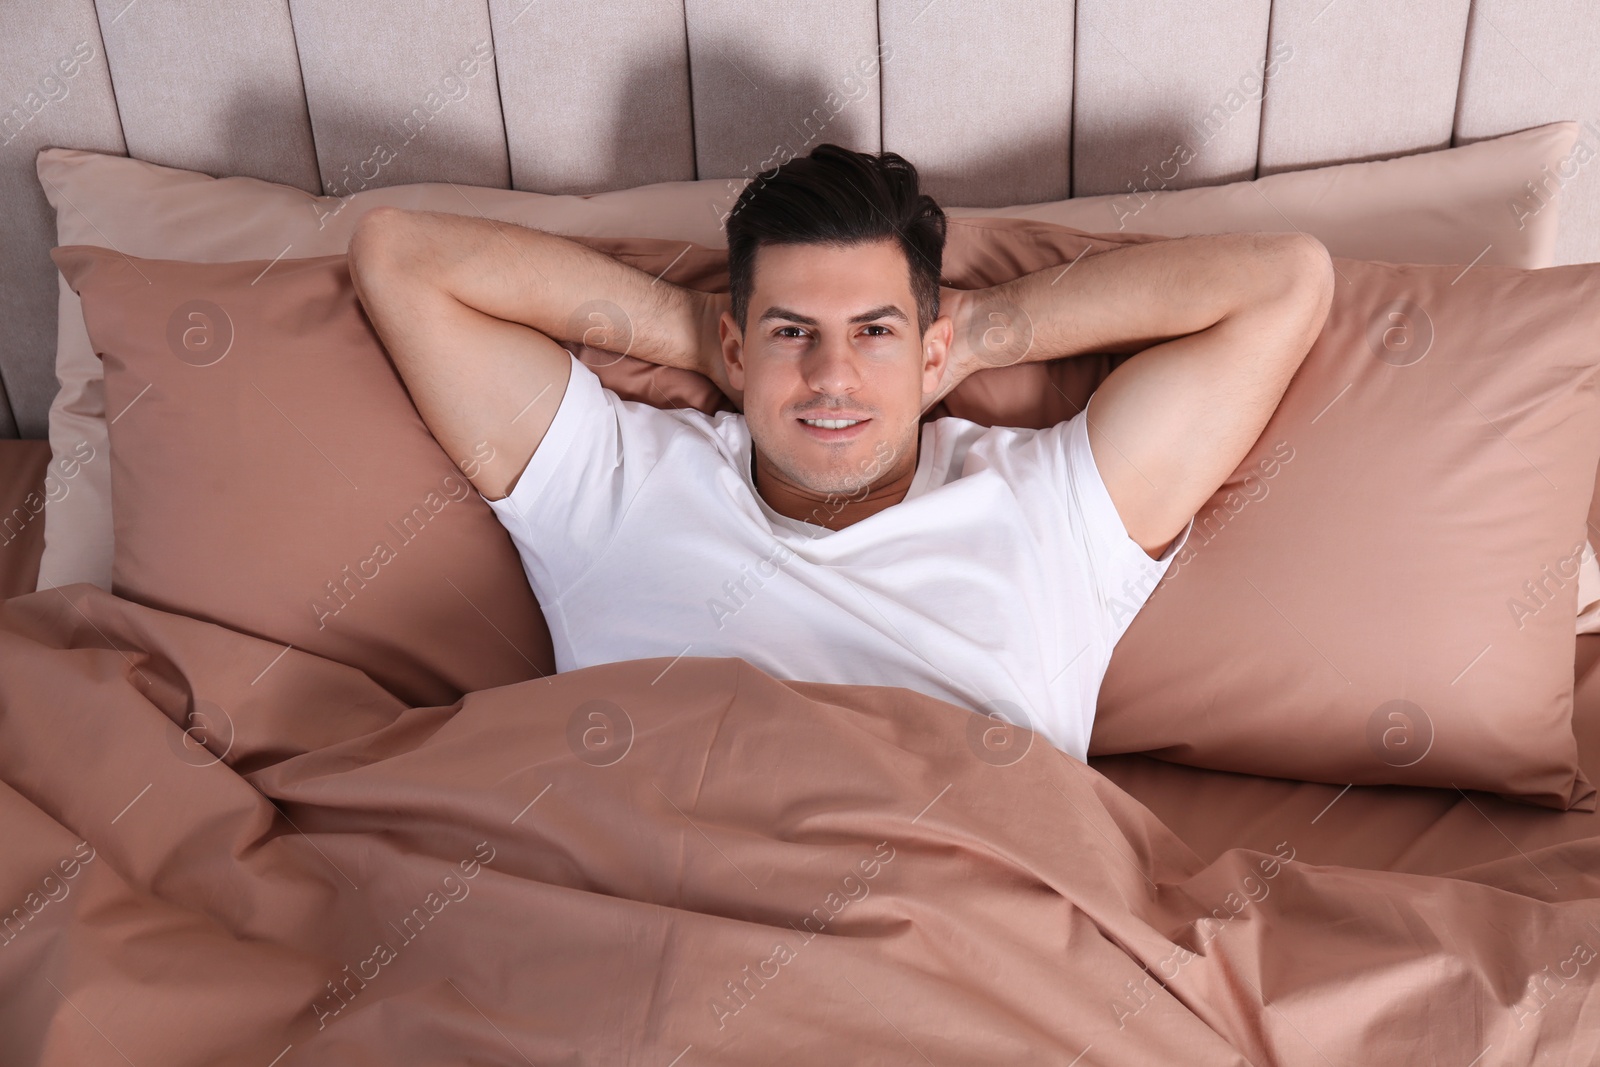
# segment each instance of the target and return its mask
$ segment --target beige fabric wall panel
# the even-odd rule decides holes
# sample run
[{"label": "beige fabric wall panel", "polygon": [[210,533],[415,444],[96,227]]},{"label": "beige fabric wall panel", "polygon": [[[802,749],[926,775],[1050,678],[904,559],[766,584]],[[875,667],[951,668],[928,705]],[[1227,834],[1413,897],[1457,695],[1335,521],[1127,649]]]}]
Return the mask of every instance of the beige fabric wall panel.
[{"label": "beige fabric wall panel", "polygon": [[944,204],[987,207],[1060,199],[1068,196],[1071,160],[1074,6],[1054,0],[1013,0],[1001,6],[984,0],[879,0],[883,49],[883,147],[908,157],[925,177],[927,191]]},{"label": "beige fabric wall panel", "polygon": [[749,178],[792,157],[806,155],[816,144],[832,142],[860,152],[881,150],[879,73],[861,74],[878,66],[877,8],[873,0],[684,0],[687,18],[698,178]]},{"label": "beige fabric wall panel", "polygon": [[1263,104],[1258,174],[1393,156],[1450,146],[1469,0],[1277,0],[1273,3],[1269,47],[1288,46],[1294,53],[1271,80]]},{"label": "beige fabric wall panel", "polygon": [[693,178],[746,178],[828,140],[869,152],[889,147],[918,163],[933,194],[949,206],[999,207],[1154,186],[1177,189],[1342,162],[1416,153],[1570,118],[1583,124],[1576,149],[1560,172],[1529,175],[1530,197],[1507,212],[1560,209],[1559,263],[1600,260],[1600,4],[1593,0],[1024,0],[306,0],[0,0],[0,317],[0,436],[46,437],[54,374],[58,275],[48,257],[56,229],[33,164],[39,147],[55,145],[115,153],[218,175],[245,175],[332,195],[413,182],[443,182],[554,193],[585,193]]},{"label": "beige fabric wall panel", "polygon": [[1462,144],[1552,121],[1572,118],[1582,124],[1570,160],[1555,172],[1528,176],[1533,187],[1524,199],[1507,205],[1507,211],[1522,216],[1554,204],[1561,220],[1555,258],[1558,264],[1600,261],[1600,75],[1595,64],[1600,54],[1600,6],[1592,0],[1476,0],[1470,17],[1456,127],[1456,143]]},{"label": "beige fabric wall panel", "polygon": [[129,156],[155,163],[223,176],[242,175],[317,191],[317,171],[294,34],[285,0],[98,0],[99,20]]},{"label": "beige fabric wall panel", "polygon": [[343,196],[369,188],[426,181],[509,187],[509,168],[488,8],[482,0],[292,0],[291,9],[324,194]]},{"label": "beige fabric wall panel", "polygon": [[1267,51],[1271,0],[1214,0],[1178,5],[1166,0],[1080,0],[1077,6],[1076,83],[1073,116],[1073,196],[1129,193],[1136,208],[1138,194],[1255,178],[1261,103],[1268,75],[1292,60],[1292,54],[1273,56]]},{"label": "beige fabric wall panel", "polygon": [[689,92],[688,46],[682,0],[619,0],[597,5],[591,0],[490,0],[501,102],[504,115],[513,189],[556,194],[581,194],[695,178],[693,126]]},{"label": "beige fabric wall panel", "polygon": [[48,252],[55,244],[55,218],[36,175],[35,158],[41,147],[64,146],[116,154],[126,154],[93,0],[61,0],[27,6],[8,0],[0,20],[0,320],[6,327],[0,330],[0,437],[47,437],[48,409],[59,387],[54,374],[58,277]]}]

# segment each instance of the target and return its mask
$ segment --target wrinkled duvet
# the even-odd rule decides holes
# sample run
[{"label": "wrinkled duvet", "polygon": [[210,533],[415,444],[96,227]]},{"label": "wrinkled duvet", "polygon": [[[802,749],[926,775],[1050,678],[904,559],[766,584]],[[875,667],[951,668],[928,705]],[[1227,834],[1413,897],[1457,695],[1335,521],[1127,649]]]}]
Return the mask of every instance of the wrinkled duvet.
[{"label": "wrinkled duvet", "polygon": [[357,670],[213,624],[132,604],[85,584],[0,602],[0,1061],[7,1065],[588,1064],[1038,1064],[1585,1065],[1600,1062],[1600,837],[1572,841],[1444,877],[1308,864],[1290,834],[1268,851],[1232,848],[1207,863],[1110,779],[1029,735],[904,688],[781,682],[740,659],[638,659],[472,693],[450,707],[407,708]]}]

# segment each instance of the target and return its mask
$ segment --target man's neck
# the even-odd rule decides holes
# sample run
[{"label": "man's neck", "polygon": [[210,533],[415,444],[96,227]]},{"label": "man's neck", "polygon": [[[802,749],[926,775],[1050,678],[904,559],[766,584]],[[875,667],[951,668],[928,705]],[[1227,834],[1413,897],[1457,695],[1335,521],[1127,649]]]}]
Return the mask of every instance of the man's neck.
[{"label": "man's neck", "polygon": [[756,450],[752,447],[752,475],[757,493],[776,512],[790,518],[815,524],[831,530],[842,529],[902,501],[908,493],[917,471],[920,458],[920,434],[911,463],[900,472],[887,475],[864,492],[860,490],[848,493],[820,494],[787,481],[765,463]]}]

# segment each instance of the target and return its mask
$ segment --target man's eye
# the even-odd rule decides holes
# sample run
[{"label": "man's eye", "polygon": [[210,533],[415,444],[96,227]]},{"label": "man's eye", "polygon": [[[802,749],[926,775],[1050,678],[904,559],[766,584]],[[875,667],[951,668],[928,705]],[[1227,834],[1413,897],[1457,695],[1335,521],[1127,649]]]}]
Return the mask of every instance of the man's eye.
[{"label": "man's eye", "polygon": [[800,331],[804,329],[795,325],[788,327],[781,327],[776,332],[778,336],[793,338],[800,335],[797,333],[788,333],[785,331]]},{"label": "man's eye", "polygon": [[891,334],[891,331],[887,327],[877,324],[873,324],[866,327],[869,330],[880,330],[884,333],[873,335],[874,336],[887,336]]}]

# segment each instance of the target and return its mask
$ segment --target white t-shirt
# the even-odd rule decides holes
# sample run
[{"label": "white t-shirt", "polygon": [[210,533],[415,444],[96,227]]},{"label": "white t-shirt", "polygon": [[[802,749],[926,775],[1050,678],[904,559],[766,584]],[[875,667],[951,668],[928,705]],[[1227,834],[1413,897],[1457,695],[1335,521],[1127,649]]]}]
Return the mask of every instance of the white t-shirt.
[{"label": "white t-shirt", "polygon": [[838,531],[778,514],[759,497],[751,478],[752,441],[742,414],[660,409],[618,397],[571,354],[571,379],[549,430],[508,496],[488,503],[512,537],[552,635],[558,672],[641,657],[741,657],[779,679],[905,687],[1033,729],[1057,747],[1085,761],[1098,692],[1112,649],[1190,534],[1193,520],[1156,561],[1128,536],[1091,455],[1084,413],[1044,430],[984,426],[951,416],[922,424],[917,472],[904,500]]}]

